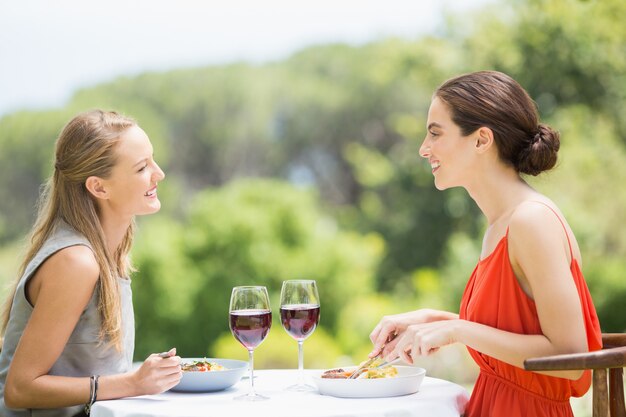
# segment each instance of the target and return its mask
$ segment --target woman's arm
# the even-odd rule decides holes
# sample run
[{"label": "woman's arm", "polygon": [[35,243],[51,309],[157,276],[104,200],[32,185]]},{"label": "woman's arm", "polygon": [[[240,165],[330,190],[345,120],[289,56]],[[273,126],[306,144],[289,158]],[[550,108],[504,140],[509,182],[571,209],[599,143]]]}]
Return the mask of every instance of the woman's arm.
[{"label": "woman's arm", "polygon": [[[29,300],[34,307],[31,317],[23,333],[10,366],[5,387],[5,404],[11,408],[54,408],[87,403],[90,395],[90,383],[88,377],[79,378],[47,375],[49,371],[61,354],[70,336],[92,295],[99,276],[98,265],[90,249],[83,246],[72,246],[56,253],[43,263],[31,280],[29,287]],[[151,358],[136,372],[119,375],[102,377],[99,384],[98,398],[102,399],[149,393],[145,390],[171,386],[164,381],[173,381],[180,372],[177,358]],[[153,378],[148,387],[140,385],[147,380],[142,376],[148,372]]]},{"label": "woman's arm", "polygon": [[[534,299],[541,328],[546,344],[535,348],[529,347],[524,358],[514,365],[523,367],[523,359],[539,356],[584,352],[588,351],[587,338],[580,297],[571,270],[571,252],[566,231],[562,223],[552,210],[541,204],[526,203],[521,205],[512,216],[509,231],[509,250],[512,266],[519,278],[526,281],[529,288],[530,296]],[[581,371],[570,371],[569,375],[575,379],[581,375]],[[578,251],[573,235],[571,239],[575,257]],[[562,376],[566,373],[557,373],[556,376]]]},{"label": "woman's arm", "polygon": [[[410,362],[417,355],[426,355],[447,344],[459,342],[487,355],[521,368],[526,358],[587,351],[587,341],[579,296],[570,269],[569,250],[565,233],[558,219],[547,208],[534,204],[524,204],[513,214],[509,227],[509,253],[512,265],[523,273],[522,282],[527,283],[535,302],[542,331],[541,335],[525,335],[508,332],[477,323],[461,320],[450,320],[409,326],[395,348],[395,354]],[[580,377],[581,371],[542,372],[542,373],[565,378],[576,379]]]},{"label": "woman's arm", "polygon": [[99,276],[98,265],[90,249],[84,246],[74,246],[58,251],[42,264],[29,283],[29,300],[34,306],[32,314],[21,337],[8,372],[4,395],[7,406],[13,408],[51,408],[86,403],[89,399],[89,378],[69,378],[48,376],[47,374],[62,352],[73,330],[92,295]]}]

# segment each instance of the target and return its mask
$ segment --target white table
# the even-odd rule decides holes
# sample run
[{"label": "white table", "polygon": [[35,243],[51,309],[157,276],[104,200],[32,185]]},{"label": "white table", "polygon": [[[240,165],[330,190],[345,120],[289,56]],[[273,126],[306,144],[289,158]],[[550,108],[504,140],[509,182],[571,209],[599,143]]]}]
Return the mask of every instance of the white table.
[{"label": "white table", "polygon": [[[349,399],[320,395],[315,391],[304,393],[285,391],[284,388],[297,382],[297,370],[255,370],[255,390],[271,399],[257,402],[234,401],[233,397],[247,392],[249,388],[249,379],[243,379],[233,387],[227,390],[213,393],[183,393],[167,392],[163,394],[96,402],[91,409],[91,417],[235,417],[239,416],[254,417],[423,417],[459,417],[463,412],[468,399],[468,393],[463,387],[444,380],[426,377],[417,393],[410,395],[386,398]],[[307,370],[307,375],[320,374],[321,370]]]}]

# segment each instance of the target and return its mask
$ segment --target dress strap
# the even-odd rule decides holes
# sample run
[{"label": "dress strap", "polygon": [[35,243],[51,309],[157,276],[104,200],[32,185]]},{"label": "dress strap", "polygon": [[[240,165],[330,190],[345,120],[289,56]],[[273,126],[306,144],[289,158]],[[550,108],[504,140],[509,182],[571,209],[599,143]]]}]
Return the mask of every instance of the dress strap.
[{"label": "dress strap", "polygon": [[[549,205],[543,202],[534,200],[531,202],[535,202],[541,204],[545,206],[553,212],[561,224],[564,230],[567,239],[568,245],[570,251],[570,255],[571,259],[574,259],[574,257],[571,243],[567,229],[563,221],[557,212]],[[508,229],[507,232],[508,234]]]}]

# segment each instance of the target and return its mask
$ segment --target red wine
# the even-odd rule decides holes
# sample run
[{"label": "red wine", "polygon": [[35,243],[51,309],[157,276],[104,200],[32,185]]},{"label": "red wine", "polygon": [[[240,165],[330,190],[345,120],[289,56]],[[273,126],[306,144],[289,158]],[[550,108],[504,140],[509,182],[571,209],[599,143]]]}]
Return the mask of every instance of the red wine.
[{"label": "red wine", "polygon": [[320,306],[316,304],[295,304],[281,306],[280,311],[282,324],[286,331],[296,340],[304,340],[314,331],[319,321],[320,315]]},{"label": "red wine", "polygon": [[267,310],[238,310],[230,312],[230,325],[231,331],[237,340],[248,349],[254,349],[265,339],[270,329],[272,320],[271,317],[271,311]]}]

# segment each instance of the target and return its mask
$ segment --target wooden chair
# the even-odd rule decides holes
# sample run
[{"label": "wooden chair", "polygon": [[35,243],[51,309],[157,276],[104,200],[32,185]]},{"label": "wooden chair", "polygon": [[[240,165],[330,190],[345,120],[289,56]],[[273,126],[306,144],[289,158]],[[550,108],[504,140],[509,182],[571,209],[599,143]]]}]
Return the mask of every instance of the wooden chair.
[{"label": "wooden chair", "polygon": [[[603,348],[599,351],[577,354],[569,354],[527,359],[524,363],[524,369],[534,371],[571,370],[593,370],[592,400],[593,404],[593,417],[626,417],[626,410],[624,398],[623,369],[626,365],[626,334],[606,333],[602,335]],[[607,385],[607,373],[608,375],[608,388]]]}]

